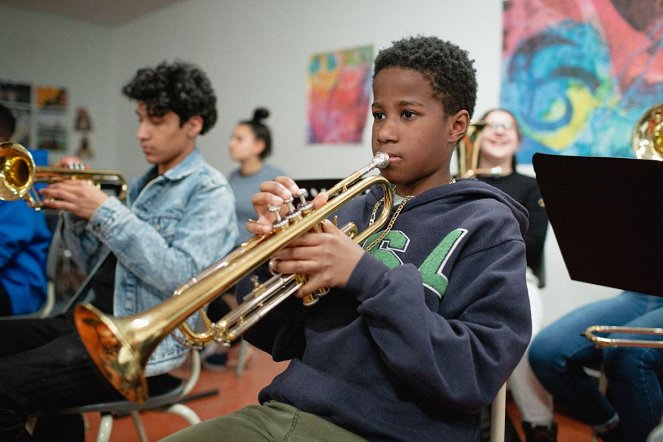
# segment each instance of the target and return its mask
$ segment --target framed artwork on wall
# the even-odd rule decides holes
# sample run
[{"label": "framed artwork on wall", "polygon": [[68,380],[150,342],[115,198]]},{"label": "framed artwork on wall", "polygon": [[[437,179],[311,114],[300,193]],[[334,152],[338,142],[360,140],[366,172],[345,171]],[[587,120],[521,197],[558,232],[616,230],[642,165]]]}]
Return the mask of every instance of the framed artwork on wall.
[{"label": "framed artwork on wall", "polygon": [[307,118],[307,144],[361,143],[363,131],[366,123],[370,93],[370,85],[373,56],[373,45],[328,52],[317,53],[309,56],[307,94],[308,99]]}]

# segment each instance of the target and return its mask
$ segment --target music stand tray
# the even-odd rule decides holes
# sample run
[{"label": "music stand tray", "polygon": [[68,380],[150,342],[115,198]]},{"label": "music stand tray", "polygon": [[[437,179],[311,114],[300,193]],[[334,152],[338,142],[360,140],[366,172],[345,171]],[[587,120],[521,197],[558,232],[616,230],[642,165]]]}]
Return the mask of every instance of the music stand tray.
[{"label": "music stand tray", "polygon": [[533,165],[549,219],[571,279],[604,286],[663,296],[663,162],[653,160],[595,157],[565,156],[536,153],[533,158]]}]

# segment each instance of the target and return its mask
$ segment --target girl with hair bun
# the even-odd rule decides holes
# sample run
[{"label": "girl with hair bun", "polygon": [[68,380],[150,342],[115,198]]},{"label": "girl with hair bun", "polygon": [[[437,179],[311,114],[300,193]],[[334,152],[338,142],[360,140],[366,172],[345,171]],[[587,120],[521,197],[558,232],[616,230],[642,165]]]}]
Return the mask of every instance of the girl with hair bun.
[{"label": "girl with hair bun", "polygon": [[[255,211],[251,201],[252,195],[258,192],[261,182],[274,179],[285,174],[282,170],[265,162],[265,159],[272,153],[272,140],[270,128],[263,121],[269,117],[270,113],[268,109],[261,107],[254,109],[253,119],[248,120],[242,120],[234,128],[230,139],[229,148],[231,159],[240,163],[239,167],[231,172],[229,176],[229,182],[235,196],[235,204],[239,234],[236,247],[247,240],[253,235],[246,230],[245,225],[249,218],[256,218]],[[220,371],[237,364],[236,355],[236,340],[228,353],[226,349],[215,345],[208,347],[203,358],[203,367],[212,371]],[[236,304],[233,286],[227,293],[213,301],[208,308],[208,315],[213,321],[217,321],[232,309]]]},{"label": "girl with hair bun", "polygon": [[251,202],[251,196],[259,190],[260,183],[266,180],[272,180],[278,176],[285,175],[284,171],[265,162],[265,159],[272,153],[272,140],[270,128],[263,121],[269,117],[270,113],[266,108],[260,107],[254,110],[253,119],[240,121],[233,130],[230,141],[229,147],[231,159],[240,163],[239,167],[231,172],[229,181],[235,195],[237,220],[240,234],[238,241],[238,245],[247,240],[251,235],[244,227],[248,219],[255,217],[255,210]]}]

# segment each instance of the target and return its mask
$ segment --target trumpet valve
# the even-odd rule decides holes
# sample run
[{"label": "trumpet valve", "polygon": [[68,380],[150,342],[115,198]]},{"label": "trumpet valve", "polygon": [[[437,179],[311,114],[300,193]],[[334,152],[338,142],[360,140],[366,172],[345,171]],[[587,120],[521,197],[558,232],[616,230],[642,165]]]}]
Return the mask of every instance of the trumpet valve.
[{"label": "trumpet valve", "polygon": [[280,212],[280,206],[269,206],[269,210],[274,218],[274,220],[272,223],[272,229],[275,231],[283,230],[289,225],[289,221],[286,219],[282,219]]},{"label": "trumpet valve", "polygon": [[301,212],[297,209],[293,203],[293,199],[292,197],[284,201],[288,208],[288,211],[285,217],[286,220],[291,224],[302,219]]},{"label": "trumpet valve", "polygon": [[306,295],[302,298],[302,302],[304,306],[309,307],[317,303],[319,299],[319,297],[314,293]]},{"label": "trumpet valve", "polygon": [[297,207],[297,211],[298,210],[302,216],[306,216],[312,212],[313,206],[312,202],[306,200],[307,191],[305,189],[301,189],[297,196],[300,201]]}]

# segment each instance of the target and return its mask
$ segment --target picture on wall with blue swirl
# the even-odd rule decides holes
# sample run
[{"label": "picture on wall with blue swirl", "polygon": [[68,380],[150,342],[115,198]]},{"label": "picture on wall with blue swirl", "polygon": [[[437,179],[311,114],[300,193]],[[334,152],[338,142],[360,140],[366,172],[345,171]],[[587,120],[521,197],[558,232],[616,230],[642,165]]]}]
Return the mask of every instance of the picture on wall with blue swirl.
[{"label": "picture on wall with blue swirl", "polygon": [[523,139],[517,159],[519,163],[530,165],[534,152],[566,155],[632,157],[631,142],[633,128],[643,113],[652,106],[663,102],[663,2],[647,0],[506,0],[504,4],[504,19],[500,106],[511,110],[521,124]]}]

